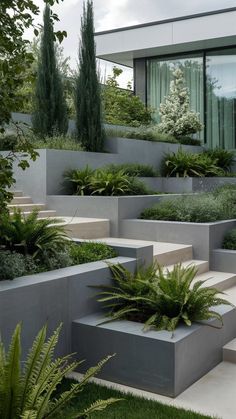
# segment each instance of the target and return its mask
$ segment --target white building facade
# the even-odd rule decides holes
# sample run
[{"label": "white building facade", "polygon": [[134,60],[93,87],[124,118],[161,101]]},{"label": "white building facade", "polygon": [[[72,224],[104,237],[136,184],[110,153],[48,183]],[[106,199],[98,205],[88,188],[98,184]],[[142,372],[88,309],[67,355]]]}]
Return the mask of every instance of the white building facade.
[{"label": "white building facade", "polygon": [[236,7],[229,9],[221,10],[145,24],[96,33],[97,56],[102,59],[134,68],[134,84],[135,94],[139,95],[144,102],[156,110],[155,119],[159,121],[159,106],[169,91],[170,82],[173,76],[173,71],[177,66],[183,70],[190,95],[191,108],[199,113],[205,129],[201,134],[207,146],[212,148],[219,147],[227,149],[236,149]]}]

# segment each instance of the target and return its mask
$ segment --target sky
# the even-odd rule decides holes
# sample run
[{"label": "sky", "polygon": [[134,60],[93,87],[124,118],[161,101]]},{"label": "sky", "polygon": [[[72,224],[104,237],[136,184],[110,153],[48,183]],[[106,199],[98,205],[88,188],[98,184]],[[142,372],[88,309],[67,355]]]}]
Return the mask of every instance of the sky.
[{"label": "sky", "polygon": [[[203,12],[232,7],[236,6],[236,0],[94,0],[95,31],[99,31],[154,21]],[[71,66],[75,68],[77,58],[80,28],[80,18],[82,11],[83,0],[65,0],[58,5],[54,6],[53,10],[58,13],[60,21],[56,26],[58,29],[67,31],[67,38],[63,42],[65,56],[71,56]],[[128,80],[132,79],[132,70],[123,67],[123,74],[120,78],[120,85],[124,88]],[[100,66],[102,74],[110,75],[112,68],[112,64],[100,61]],[[35,0],[42,10],[44,6],[43,0]],[[29,37],[34,36],[29,33]],[[40,15],[39,20],[43,18]]]}]

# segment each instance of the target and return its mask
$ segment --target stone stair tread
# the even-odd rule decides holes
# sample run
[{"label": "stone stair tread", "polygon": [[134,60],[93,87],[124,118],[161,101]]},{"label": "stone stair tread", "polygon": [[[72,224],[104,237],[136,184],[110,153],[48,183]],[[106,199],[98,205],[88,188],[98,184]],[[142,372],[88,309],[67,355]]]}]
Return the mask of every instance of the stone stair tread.
[{"label": "stone stair tread", "polygon": [[80,224],[93,223],[97,223],[101,222],[102,223],[111,221],[108,219],[95,218],[79,217],[75,217],[61,216],[57,216],[53,218],[55,218],[63,221],[62,222],[57,224],[59,225],[63,224],[62,225],[66,224],[70,225],[71,224]]},{"label": "stone stair tread", "polygon": [[225,349],[229,350],[234,351],[236,352],[236,338],[234,339],[226,344],[227,345],[224,345],[223,349]]},{"label": "stone stair tread", "polygon": [[236,283],[236,274],[223,272],[215,271],[209,271],[204,273],[196,275],[195,280],[194,278],[193,284],[198,281],[206,281],[204,286],[214,287],[218,289],[220,290],[218,291],[224,291],[228,289],[228,288],[232,286],[232,284]]},{"label": "stone stair tread", "polygon": [[[201,274],[206,272],[209,271],[209,265],[208,261],[203,260],[199,260],[193,259],[192,260],[188,260],[184,261],[181,263],[182,267],[186,268],[187,267],[194,265],[200,270],[200,269],[204,269],[204,270]],[[177,264],[171,264],[173,265],[168,265],[164,268],[167,270],[171,271],[175,268],[173,267]]]},{"label": "stone stair tread", "polygon": [[153,245],[154,252],[154,256],[164,253],[172,251],[174,251],[182,249],[192,249],[191,245],[178,244],[172,243],[162,242],[143,240],[127,239],[123,238],[105,237],[104,237],[99,240],[101,241],[112,244],[126,244],[126,245],[130,244],[144,246]]},{"label": "stone stair tread", "polygon": [[18,197],[23,196],[23,191],[19,190],[10,190],[10,192],[14,195],[12,196]]},{"label": "stone stair tread", "polygon": [[[56,213],[56,211],[54,210],[43,210],[38,212],[38,218],[42,219],[43,218],[47,218],[55,215]],[[22,215],[26,216],[26,217],[31,214],[32,214],[32,211],[22,211]],[[12,215],[11,211],[10,214]]]},{"label": "stone stair tread", "polygon": [[45,206],[45,204],[41,203],[25,203],[21,204],[9,204],[8,207],[10,209],[18,208],[27,209],[32,207],[37,208],[44,208]]}]

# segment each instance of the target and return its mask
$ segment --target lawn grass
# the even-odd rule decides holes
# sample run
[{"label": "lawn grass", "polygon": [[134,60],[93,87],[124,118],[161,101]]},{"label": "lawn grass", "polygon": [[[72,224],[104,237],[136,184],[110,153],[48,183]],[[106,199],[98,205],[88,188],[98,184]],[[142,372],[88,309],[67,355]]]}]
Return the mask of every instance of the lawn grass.
[{"label": "lawn grass", "polygon": [[[90,382],[84,389],[71,404],[71,405],[58,416],[58,419],[70,419],[74,414],[82,411],[98,399],[107,399],[112,397],[125,400],[120,401],[109,407],[104,411],[94,413],[89,417],[92,419],[208,419],[211,417],[180,409],[162,404],[158,402],[148,400],[119,392],[115,390],[102,386]],[[68,379],[63,384],[63,390],[67,389],[70,382]]]}]

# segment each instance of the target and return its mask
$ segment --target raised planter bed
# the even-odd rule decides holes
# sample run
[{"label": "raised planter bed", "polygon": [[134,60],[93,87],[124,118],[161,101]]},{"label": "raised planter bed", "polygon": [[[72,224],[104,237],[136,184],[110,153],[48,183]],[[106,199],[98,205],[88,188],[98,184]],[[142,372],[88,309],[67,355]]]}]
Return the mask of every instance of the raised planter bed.
[{"label": "raised planter bed", "polygon": [[235,250],[221,249],[215,249],[213,250],[212,251],[211,257],[212,263],[212,268],[215,270],[222,272],[236,273],[236,252]]},{"label": "raised planter bed", "polygon": [[195,259],[206,260],[210,260],[210,268],[211,266],[211,251],[220,247],[226,232],[236,227],[236,220],[230,220],[211,223],[196,223],[168,221],[139,220],[137,219],[124,219],[121,223],[120,232],[120,236],[132,239],[143,239],[144,236],[146,240],[176,243],[189,244],[193,246],[194,256]]},{"label": "raised planter bed", "polygon": [[[47,207],[57,211],[57,215],[61,215],[85,217],[105,218],[110,220],[110,232],[112,237],[119,237],[120,231],[120,225],[122,220],[128,218],[134,218],[139,216],[140,212],[146,208],[155,204],[162,200],[180,196],[182,195],[154,195],[132,196],[111,197],[89,196],[59,195],[47,196]],[[148,241],[148,237],[144,236]]]},{"label": "raised planter bed", "polygon": [[[126,321],[118,321],[97,326],[105,318],[100,314],[93,314],[73,322],[72,331],[72,351],[77,353],[79,359],[87,359],[79,371],[84,372],[89,365],[93,365],[108,354],[116,354],[112,361],[105,366],[100,375],[103,379],[171,397],[175,397],[214,367],[222,361],[222,347],[236,336],[236,310],[227,306],[219,306],[218,311],[223,315],[224,325],[221,329],[195,324],[190,327],[184,326],[178,327],[173,336],[170,332],[162,331],[158,332],[154,331],[143,332],[142,324]],[[210,323],[215,326],[217,322]]]},{"label": "raised planter bed", "polygon": [[[57,349],[57,355],[65,355],[71,352],[71,324],[73,320],[97,311],[99,309],[99,305],[93,297],[95,292],[88,285],[98,285],[102,283],[110,284],[111,280],[111,275],[110,270],[104,261],[99,261],[61,269],[53,271],[18,278],[12,281],[0,281],[0,325],[1,335],[5,343],[9,344],[11,336],[18,322],[23,322],[22,339],[22,350],[24,358],[34,338],[44,324],[48,324],[49,333],[53,332],[62,321],[63,327],[60,340]],[[113,263],[120,263],[133,272],[136,265],[136,260],[132,258],[120,257],[109,260]]]},{"label": "raised planter bed", "polygon": [[171,178],[161,177],[155,177],[151,178],[139,178],[145,185],[153,190],[168,193],[174,193],[179,194],[184,193],[207,192],[212,192],[215,188],[223,185],[232,184],[236,185],[236,177],[213,177],[195,178],[191,177],[183,178],[169,177]]}]

